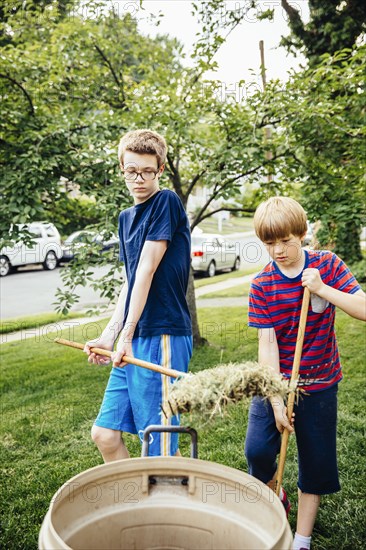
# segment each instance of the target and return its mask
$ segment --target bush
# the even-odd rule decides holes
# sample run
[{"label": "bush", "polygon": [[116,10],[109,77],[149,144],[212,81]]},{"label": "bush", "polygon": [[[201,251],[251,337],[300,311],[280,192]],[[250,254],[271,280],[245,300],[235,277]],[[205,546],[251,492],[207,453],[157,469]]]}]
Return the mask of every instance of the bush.
[{"label": "bush", "polygon": [[70,198],[66,195],[61,197],[45,208],[45,215],[58,229],[63,236],[67,236],[73,232],[84,228],[89,225],[100,223],[100,218],[97,207],[95,202],[87,198]]},{"label": "bush", "polygon": [[351,271],[359,283],[366,283],[366,257],[365,255],[361,261],[350,264],[349,267]]}]

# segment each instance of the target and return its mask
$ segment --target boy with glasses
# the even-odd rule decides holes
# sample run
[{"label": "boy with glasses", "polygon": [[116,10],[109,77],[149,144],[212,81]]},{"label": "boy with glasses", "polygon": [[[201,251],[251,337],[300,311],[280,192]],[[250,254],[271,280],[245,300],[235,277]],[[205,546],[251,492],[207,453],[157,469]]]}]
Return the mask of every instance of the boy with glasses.
[{"label": "boy with glasses", "polygon": [[[100,337],[87,343],[85,347],[89,362],[104,365],[110,360],[90,352],[92,346],[112,350],[119,334],[117,346],[112,356],[113,366],[100,410],[92,429],[92,437],[101,452],[105,463],[130,456],[121,436],[123,432],[138,433],[141,440],[144,429],[151,424],[178,424],[178,417],[168,420],[161,415],[161,404],[167,396],[171,379],[164,375],[122,362],[122,356],[127,355],[186,372],[192,352],[192,333],[190,316],[186,299],[186,294],[190,269],[190,228],[184,208],[178,196],[170,190],[159,188],[159,180],[163,172],[167,148],[164,138],[155,132],[148,130],[130,131],[121,139],[118,150],[120,166],[128,188],[134,200],[134,206],[121,212],[119,218],[120,258],[124,263],[126,271],[126,280],[122,288],[113,316]],[[177,434],[150,434],[150,455],[179,455]]]}]

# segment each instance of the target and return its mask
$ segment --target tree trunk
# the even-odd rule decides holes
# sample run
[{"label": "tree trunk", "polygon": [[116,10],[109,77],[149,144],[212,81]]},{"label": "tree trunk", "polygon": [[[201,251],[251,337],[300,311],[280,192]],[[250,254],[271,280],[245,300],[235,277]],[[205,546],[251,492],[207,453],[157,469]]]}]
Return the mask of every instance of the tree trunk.
[{"label": "tree trunk", "polygon": [[193,270],[191,266],[188,285],[187,294],[187,300],[191,317],[192,322],[192,326],[193,340],[194,348],[202,345],[207,341],[201,337],[199,327],[197,315],[196,303],[194,285]]}]

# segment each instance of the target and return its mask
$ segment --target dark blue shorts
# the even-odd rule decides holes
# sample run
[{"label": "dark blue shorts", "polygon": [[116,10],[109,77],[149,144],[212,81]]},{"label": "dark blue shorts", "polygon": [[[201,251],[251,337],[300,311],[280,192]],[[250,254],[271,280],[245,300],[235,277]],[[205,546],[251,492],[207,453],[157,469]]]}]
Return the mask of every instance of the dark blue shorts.
[{"label": "dark blue shorts", "polygon": [[[161,413],[161,404],[167,399],[170,386],[175,380],[163,374],[133,365],[127,365],[122,368],[112,368],[110,376],[99,413],[95,421],[96,426],[137,434],[142,439],[144,429],[149,425],[179,425],[179,416],[168,419]],[[183,336],[163,335],[133,339],[132,343],[134,356],[140,359],[165,366],[183,372],[187,372],[188,364],[192,354],[192,336]],[[164,433],[155,433],[150,435],[149,455],[160,456],[174,455],[178,449],[178,434]]]},{"label": "dark blue shorts", "polygon": [[[326,390],[310,393],[299,398],[298,404],[294,406],[295,418],[295,430],[298,453],[298,487],[302,492],[319,495],[334,493],[340,490],[336,452],[337,396],[338,384]],[[249,412],[249,420],[245,444],[245,455],[247,459],[250,474],[266,484],[273,478],[277,468],[276,459],[280,449],[281,436],[276,427],[272,406],[268,401],[255,397],[251,404]]]}]

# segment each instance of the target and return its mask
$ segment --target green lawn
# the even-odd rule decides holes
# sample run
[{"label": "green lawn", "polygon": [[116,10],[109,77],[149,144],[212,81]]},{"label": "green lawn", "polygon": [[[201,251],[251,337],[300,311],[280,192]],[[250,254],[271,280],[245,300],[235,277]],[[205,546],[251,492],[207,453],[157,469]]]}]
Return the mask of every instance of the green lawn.
[{"label": "green lawn", "polygon": [[71,312],[66,315],[62,315],[55,313],[50,313],[46,313],[22,317],[6,319],[0,323],[0,334],[4,334],[30,328],[37,328],[50,323],[56,323],[60,321],[76,318],[80,318],[85,316],[85,312]]},{"label": "green lawn", "polygon": [[206,299],[213,298],[219,298],[238,297],[249,296],[250,283],[246,282],[248,283],[243,283],[239,285],[213,293],[204,294],[202,297]]},{"label": "green lawn", "polygon": [[213,277],[209,277],[199,276],[195,277],[194,283],[194,287],[197,288],[225,281],[231,279],[239,278],[246,275],[259,272],[261,268],[257,267],[254,270],[253,267],[242,270],[227,272],[222,273]]},{"label": "green lawn", "polygon": [[199,224],[199,228],[203,230],[206,233],[219,233],[224,235],[228,235],[232,233],[246,232],[250,231],[254,231],[253,218],[251,217],[235,217],[231,216],[230,220],[224,220],[222,223],[222,229],[220,232],[218,229],[218,220],[212,217],[205,220]]},{"label": "green lawn", "polygon": [[[2,398],[1,446],[2,482],[2,547],[19,550],[36,548],[39,528],[53,494],[66,481],[79,472],[101,463],[101,459],[89,436],[90,428],[99,408],[110,369],[88,365],[82,352],[53,344],[50,335],[38,342],[30,338],[26,343],[16,342],[2,345]],[[345,379],[340,386],[338,435],[339,463],[342,486],[341,493],[324,498],[315,529],[313,550],[346,549],[362,549],[366,547],[364,526],[365,470],[365,386],[362,366],[366,352],[364,325],[338,312],[337,331],[343,358]],[[250,360],[256,358],[256,330],[246,328],[246,310],[242,308],[218,309],[200,309],[199,316],[202,334],[209,339],[210,345],[195,351],[191,365],[193,371],[214,366],[221,362]],[[243,444],[246,430],[248,401],[230,408],[224,417],[219,417],[212,421],[193,415],[184,417],[183,422],[197,428],[199,436],[199,457],[246,471],[246,463],[243,453]],[[290,440],[284,483],[291,499],[296,503],[296,459],[294,438]],[[81,325],[71,335],[66,331],[65,338],[83,341],[96,335],[98,327],[94,322],[90,327]],[[140,456],[140,446],[135,437],[128,436],[127,440],[132,456]],[[184,455],[188,453],[189,442],[183,437],[181,448]],[[294,529],[296,505],[289,520]]]}]

